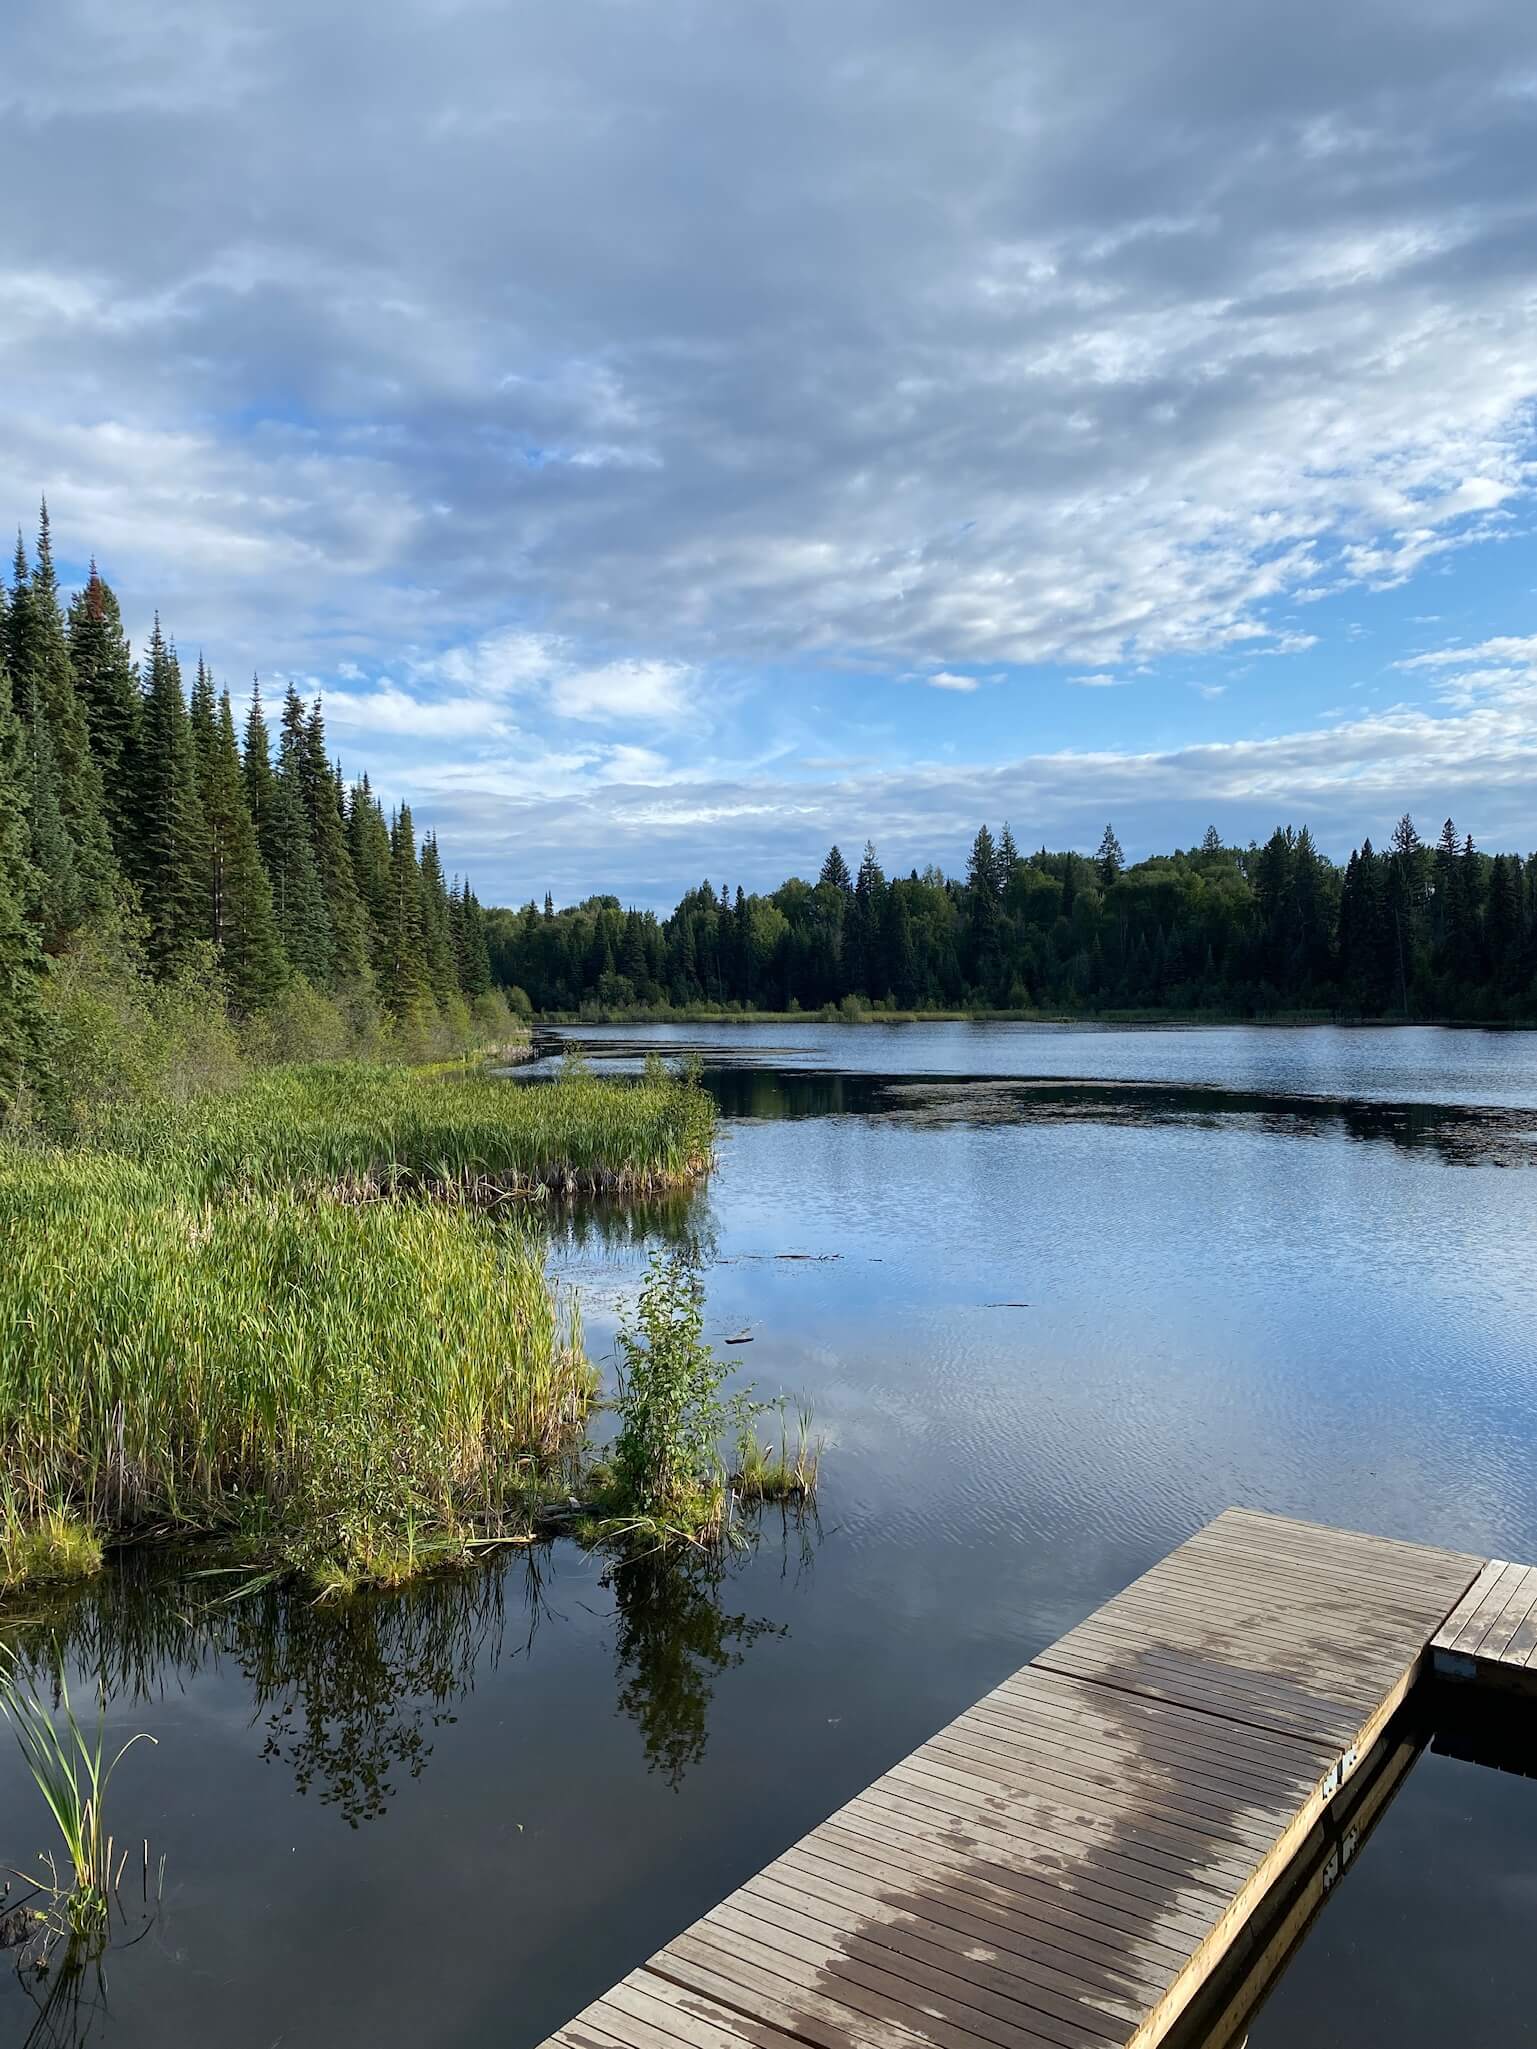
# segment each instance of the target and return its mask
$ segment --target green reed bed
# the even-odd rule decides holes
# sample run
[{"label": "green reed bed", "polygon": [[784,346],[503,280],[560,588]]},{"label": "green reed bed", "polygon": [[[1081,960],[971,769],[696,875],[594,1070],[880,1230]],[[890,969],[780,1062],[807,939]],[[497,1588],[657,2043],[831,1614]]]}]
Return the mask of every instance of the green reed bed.
[{"label": "green reed bed", "polygon": [[670,1075],[652,1073],[637,1081],[606,1080],[581,1071],[548,1085],[513,1085],[485,1073],[433,1073],[358,1064],[266,1069],[234,1092],[99,1113],[87,1136],[88,1145],[171,1170],[180,1189],[207,1197],[234,1190],[276,1190],[361,1197],[419,1191],[487,1201],[546,1192],[644,1194],[682,1185],[709,1165],[714,1111],[705,1092]]},{"label": "green reed bed", "polygon": [[145,1536],[220,1535],[253,1564],[302,1568],[326,1585],[396,1580],[485,1544],[526,1534],[580,1472],[598,1379],[583,1353],[575,1310],[552,1292],[522,1199],[552,1191],[644,1194],[679,1186],[709,1165],[714,1111],[696,1085],[653,1068],[640,1081],[600,1081],[578,1065],[552,1085],[518,1086],[478,1073],[445,1074],[347,1064],[266,1070],[229,1092],[101,1110],[73,1148],[0,1147],[0,1585],[82,1575],[100,1565],[102,1544]]},{"label": "green reed bed", "polygon": [[550,1292],[536,1245],[460,1205],[311,1202],[281,1191],[208,1202],[181,1193],[160,1170],[101,1155],[11,1154],[0,1164],[0,1573],[15,1579],[75,1560],[67,1533],[231,1532],[257,1555],[306,1567],[324,1579],[391,1578],[527,1522],[530,1509],[560,1483],[563,1456],[579,1437],[596,1386],[574,1318]]}]

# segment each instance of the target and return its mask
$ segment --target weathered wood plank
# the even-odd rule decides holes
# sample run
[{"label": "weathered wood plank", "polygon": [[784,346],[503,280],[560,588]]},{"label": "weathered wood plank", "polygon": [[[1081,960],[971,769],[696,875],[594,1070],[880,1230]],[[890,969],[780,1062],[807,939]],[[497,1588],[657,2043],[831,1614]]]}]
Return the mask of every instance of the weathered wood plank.
[{"label": "weathered wood plank", "polygon": [[863,1790],[563,2028],[546,2049],[1124,2049],[1157,2044],[1237,1940],[1343,1780],[1388,1723],[1435,1642],[1461,1638],[1521,1666],[1537,1656],[1537,1569],[1481,1573],[1478,1558],[1230,1510]]}]

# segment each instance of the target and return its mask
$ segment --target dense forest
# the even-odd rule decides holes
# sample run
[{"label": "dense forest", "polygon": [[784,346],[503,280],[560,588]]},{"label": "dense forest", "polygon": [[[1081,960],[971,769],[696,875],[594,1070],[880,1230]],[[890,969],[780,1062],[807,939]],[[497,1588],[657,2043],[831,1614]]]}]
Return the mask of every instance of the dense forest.
[{"label": "dense forest", "polygon": [[66,604],[58,586],[46,504],[31,561],[19,535],[9,588],[0,585],[0,1114],[27,1095],[46,1107],[51,1093],[108,1092],[150,1061],[230,1063],[252,1052],[303,1057],[386,1050],[424,1057],[484,1038],[508,1013],[492,990],[483,912],[468,884],[447,880],[434,835],[418,843],[408,806],[387,818],[365,775],[347,787],[328,753],[322,708],[287,688],[275,743],[257,689],[239,737],[231,701],[200,657],[189,692],[175,646],[157,623],[140,660],[133,659],[114,592],[95,570]]},{"label": "dense forest", "polygon": [[1019,853],[1010,830],[978,830],[962,880],[933,869],[887,878],[870,844],[854,874],[835,845],[814,884],[796,877],[766,896],[700,884],[663,920],[602,895],[560,912],[551,903],[486,913],[493,977],[548,1013],[731,1006],[778,1010],[981,1008],[1054,1011],[1150,1010],[1504,1019],[1537,1017],[1537,857],[1483,853],[1448,820],[1430,845],[1405,815],[1380,851],[1367,839],[1342,869],[1319,853],[1307,828],[1279,827],[1263,845],[1227,846],[1213,828],[1198,847],[1128,865],[1111,827],[1092,858],[1073,852]]}]

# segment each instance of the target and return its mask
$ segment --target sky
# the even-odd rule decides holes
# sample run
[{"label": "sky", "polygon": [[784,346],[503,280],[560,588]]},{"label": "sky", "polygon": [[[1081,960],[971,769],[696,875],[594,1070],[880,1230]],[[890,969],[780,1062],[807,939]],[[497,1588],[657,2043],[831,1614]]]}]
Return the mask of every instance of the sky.
[{"label": "sky", "polygon": [[872,837],[887,869],[960,864],[978,822],[1009,823],[1019,844],[1093,847],[1110,819],[1130,856],[1306,821],[1335,856],[1410,810],[1430,837],[1447,814],[1489,848],[1537,847],[1537,6],[1517,0],[789,0],[7,0],[0,39],[0,507],[30,527],[45,490],[66,574],[96,554],[140,646],[153,614],[235,690],[321,692],[334,750],[415,812],[488,903],[604,892],[661,909],[702,878],[764,888]]}]

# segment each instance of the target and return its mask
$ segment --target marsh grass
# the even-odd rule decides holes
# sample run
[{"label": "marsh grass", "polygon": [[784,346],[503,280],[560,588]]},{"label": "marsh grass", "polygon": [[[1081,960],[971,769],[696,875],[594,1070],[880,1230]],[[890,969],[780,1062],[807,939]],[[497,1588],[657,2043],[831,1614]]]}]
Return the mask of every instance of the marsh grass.
[{"label": "marsh grass", "polygon": [[47,1533],[240,1532],[266,1550],[339,1579],[393,1577],[462,1548],[536,1497],[580,1435],[595,1388],[574,1306],[551,1293],[537,1246],[514,1220],[495,1224],[464,1208],[417,1203],[350,1206],[274,1192],[203,1203],[172,1192],[162,1172],[106,1156],[39,1154],[0,1161],[0,1240],[7,1257],[0,1297],[0,1461],[9,1483],[7,1576],[21,1579]]},{"label": "marsh grass", "polygon": [[61,1660],[54,1664],[57,1720],[20,1671],[14,1651],[0,1644],[0,1711],[12,1726],[27,1769],[62,1837],[67,1864],[62,1874],[53,1852],[42,1853],[47,1880],[18,1872],[50,1905],[38,1912],[39,1928],[31,1946],[32,1960],[46,1966],[51,1941],[63,1937],[95,1948],[105,1942],[112,1902],[118,1892],[129,1852],[120,1854],[105,1821],[105,1802],[113,1776],[126,1753],[138,1742],[156,1743],[154,1736],[133,1734],[109,1760],[106,1755],[106,1692],[99,1688],[95,1728],[88,1733],[75,1714]]},{"label": "marsh grass", "polygon": [[598,1190],[638,1195],[679,1187],[709,1164],[714,1110],[693,1080],[654,1072],[640,1082],[598,1081],[577,1061],[555,1084],[523,1088],[473,1072],[429,1073],[356,1065],[268,1070],[234,1091],[95,1111],[80,1145],[0,1148],[0,1586],[91,1572],[105,1543],[155,1536],[218,1535],[250,1564],[299,1566],[329,1593],[367,1582],[392,1585],[522,1536],[570,1485],[599,1383],[583,1352],[576,1305],[551,1288],[524,1198]]},{"label": "marsh grass", "polygon": [[[747,1505],[768,1502],[808,1502],[814,1497],[817,1488],[822,1444],[812,1434],[812,1413],[804,1404],[796,1408],[793,1436],[789,1420],[789,1403],[754,1405],[754,1412],[738,1436],[732,1485],[740,1502]],[[777,1413],[779,1424],[777,1445],[772,1436],[764,1438],[761,1418]]]},{"label": "marsh grass", "polygon": [[662,1074],[637,1081],[599,1079],[577,1064],[550,1085],[519,1086],[480,1071],[438,1071],[338,1063],[262,1070],[236,1091],[96,1112],[87,1131],[87,1145],[170,1173],[181,1193],[203,1197],[278,1191],[358,1200],[421,1193],[481,1203],[545,1194],[649,1194],[684,1185],[710,1165],[714,1115],[708,1096],[689,1081]]}]

